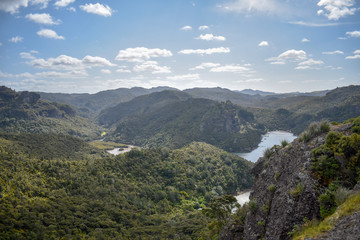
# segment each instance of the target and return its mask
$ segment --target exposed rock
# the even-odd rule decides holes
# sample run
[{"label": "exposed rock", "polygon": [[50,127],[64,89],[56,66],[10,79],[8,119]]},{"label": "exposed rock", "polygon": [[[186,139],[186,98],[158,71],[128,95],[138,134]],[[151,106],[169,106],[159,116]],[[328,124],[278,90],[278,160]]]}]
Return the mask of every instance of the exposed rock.
[{"label": "exposed rock", "polygon": [[336,240],[358,240],[360,235],[360,212],[357,212],[353,214],[348,216],[347,216],[338,222],[333,229],[329,231],[322,235],[318,236],[315,238],[306,238],[306,240],[310,240],[314,239],[321,240],[329,240],[327,239]]}]

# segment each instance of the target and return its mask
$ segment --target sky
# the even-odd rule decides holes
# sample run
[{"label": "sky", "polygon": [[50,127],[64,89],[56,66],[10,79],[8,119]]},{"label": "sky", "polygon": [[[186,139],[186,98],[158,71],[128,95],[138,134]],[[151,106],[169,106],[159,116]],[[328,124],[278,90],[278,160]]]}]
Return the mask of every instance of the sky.
[{"label": "sky", "polygon": [[251,89],[281,93],[286,92],[308,92],[360,84],[360,5],[358,0],[133,0],[0,0],[0,84],[19,91],[33,91],[75,93],[94,93],[104,90],[121,88],[169,86],[183,90],[196,87],[204,88],[219,87],[235,90]]}]

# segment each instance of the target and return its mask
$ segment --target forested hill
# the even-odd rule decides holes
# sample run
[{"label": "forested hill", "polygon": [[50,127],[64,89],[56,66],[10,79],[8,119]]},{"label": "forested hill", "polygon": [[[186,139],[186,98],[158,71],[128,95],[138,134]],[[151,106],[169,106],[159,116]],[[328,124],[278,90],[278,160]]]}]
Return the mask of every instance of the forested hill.
[{"label": "forested hill", "polygon": [[[212,235],[207,226],[213,219],[203,214],[201,209],[206,207],[211,199],[227,194],[232,194],[251,187],[253,181],[249,171],[251,163],[217,148],[204,143],[193,143],[181,149],[175,150],[162,149],[134,150],[126,154],[114,157],[96,150],[78,139],[62,135],[28,135],[24,138],[20,135],[8,135],[0,135],[0,239],[175,239],[198,239],[202,237],[208,240]],[[63,148],[64,152],[58,151],[52,152],[53,148]],[[43,149],[38,148],[42,145]]]},{"label": "forested hill", "polygon": [[[228,101],[221,103],[207,99],[195,98],[191,98],[187,93],[167,91],[139,97],[127,103],[123,103],[107,111],[104,111],[100,116],[100,121],[108,121],[108,124],[116,126],[116,129],[107,137],[117,141],[124,141],[128,143],[140,146],[155,147],[163,146],[173,148],[178,148],[195,141],[202,141],[232,152],[249,150],[257,146],[260,141],[261,135],[265,130],[262,125],[258,124],[254,118],[253,114],[247,111],[243,108]],[[134,111],[131,115],[125,116],[130,107],[130,112]]]},{"label": "forested hill", "polygon": [[101,91],[97,93],[93,94],[79,94],[49,93],[39,92],[41,97],[50,101],[69,104],[79,109],[82,114],[95,117],[101,110],[112,107],[122,102],[126,102],[131,100],[136,97],[143,95],[149,94],[154,92],[158,92],[166,90],[177,90],[169,87],[157,87],[149,89],[139,87],[135,87],[130,89],[126,88],[122,88],[111,90]]},{"label": "forested hill", "polygon": [[64,104],[50,102],[41,98],[39,94],[31,92],[16,92],[7,87],[1,86],[0,89],[0,130],[6,132],[29,133],[60,133],[73,135],[86,138],[93,138],[101,134],[100,128],[89,120],[78,116],[75,110],[71,106]]}]

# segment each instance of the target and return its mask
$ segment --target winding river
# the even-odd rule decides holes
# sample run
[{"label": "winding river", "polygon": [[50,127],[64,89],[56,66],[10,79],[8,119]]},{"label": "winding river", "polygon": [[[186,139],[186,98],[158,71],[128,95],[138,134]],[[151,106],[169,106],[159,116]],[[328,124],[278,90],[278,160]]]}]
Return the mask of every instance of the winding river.
[{"label": "winding river", "polygon": [[[263,152],[268,148],[270,148],[275,145],[281,145],[282,140],[285,140],[290,143],[297,137],[295,135],[289,132],[283,131],[271,131],[264,135],[263,136],[261,141],[257,148],[252,151],[248,153],[234,153],[237,155],[243,158],[252,162],[256,162],[259,158],[263,156]],[[247,191],[235,196],[239,204],[242,205],[249,201],[249,198],[251,191]]]}]

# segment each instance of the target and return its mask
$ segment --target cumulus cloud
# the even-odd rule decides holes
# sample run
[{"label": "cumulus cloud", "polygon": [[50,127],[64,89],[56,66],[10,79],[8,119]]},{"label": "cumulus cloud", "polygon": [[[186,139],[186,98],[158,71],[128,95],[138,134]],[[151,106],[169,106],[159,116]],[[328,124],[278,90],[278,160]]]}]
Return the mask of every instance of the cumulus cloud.
[{"label": "cumulus cloud", "polygon": [[219,47],[219,48],[200,49],[186,49],[179,51],[179,54],[183,54],[187,55],[189,54],[210,55],[216,53],[229,53],[231,49],[223,47]]},{"label": "cumulus cloud", "polygon": [[128,48],[124,50],[120,50],[118,54],[115,59],[116,60],[120,61],[137,62],[141,62],[151,59],[149,58],[162,57],[168,57],[172,56],[172,55],[171,51],[165,49],[161,49],[157,48],[151,49],[143,47],[138,47],[134,48]]},{"label": "cumulus cloud", "polygon": [[276,57],[273,57],[266,60],[271,62],[269,63],[271,64],[284,64],[288,61],[295,62],[304,60],[307,58],[306,53],[306,52],[302,50],[298,50],[290,49],[292,50],[288,50],[282,53]]},{"label": "cumulus cloud", "polygon": [[207,34],[203,35],[201,34],[200,36],[195,39],[197,39],[209,41],[225,41],[226,39],[225,37],[221,36],[215,36],[212,34]]},{"label": "cumulus cloud", "polygon": [[267,41],[263,41],[259,43],[258,46],[269,46],[269,43]]},{"label": "cumulus cloud", "polygon": [[100,15],[105,17],[109,17],[111,16],[113,11],[108,5],[104,5],[99,3],[94,3],[96,4],[88,3],[90,4],[80,5],[81,10],[86,11],[86,12],[95,14]]},{"label": "cumulus cloud", "polygon": [[33,55],[33,53],[37,53],[37,51],[32,51],[30,52],[22,52],[19,54],[21,58],[26,59],[33,59],[37,58]]},{"label": "cumulus cloud", "polygon": [[105,58],[96,56],[91,56],[87,55],[82,59],[82,63],[88,66],[116,66],[116,65],[111,63],[110,61]]},{"label": "cumulus cloud", "polygon": [[223,65],[225,66],[220,66],[211,68],[210,71],[211,72],[225,72],[240,73],[244,73],[249,71],[251,70],[247,67],[246,67],[239,65]]},{"label": "cumulus cloud", "polygon": [[8,40],[13,43],[17,43],[22,42],[24,38],[19,36],[15,36],[17,37],[12,37],[12,38]]},{"label": "cumulus cloud", "polygon": [[326,16],[329,20],[337,20],[341,18],[345,17],[349,15],[354,15],[357,8],[353,8],[355,1],[353,0],[320,0],[317,5],[324,8],[325,9],[318,10],[317,14]]},{"label": "cumulus cloud", "polygon": [[4,0],[0,1],[0,10],[7,12],[10,12],[12,14],[17,13],[19,8],[22,7],[27,7],[28,5],[28,0]]},{"label": "cumulus cloud", "polygon": [[37,35],[38,35],[42,37],[54,39],[59,40],[65,40],[65,37],[59,35],[54,31],[50,29],[43,29],[39,31],[38,30]]},{"label": "cumulus cloud", "polygon": [[171,71],[170,67],[164,66],[160,66],[159,67],[158,62],[154,61],[147,61],[137,65],[135,65],[133,69],[136,72],[141,72],[148,71],[154,74],[171,73]]},{"label": "cumulus cloud", "polygon": [[325,63],[321,60],[307,59],[309,60],[304,61],[299,63],[297,67],[295,69],[301,70],[308,69],[313,69],[320,65],[322,65]]},{"label": "cumulus cloud", "polygon": [[274,13],[278,13],[283,9],[283,5],[279,3],[275,0],[236,0],[229,3],[227,3],[223,6],[221,6],[224,10],[229,11],[240,12],[238,13],[247,12],[255,12]]},{"label": "cumulus cloud", "polygon": [[313,27],[322,27],[337,26],[341,24],[339,23],[317,23],[311,22],[297,21],[293,21],[288,23],[298,25],[302,26]]},{"label": "cumulus cloud", "polygon": [[56,1],[54,5],[58,7],[65,7],[74,2],[76,1],[74,0],[60,0]]},{"label": "cumulus cloud", "polygon": [[196,80],[200,79],[200,75],[198,74],[186,74],[184,75],[180,75],[168,76],[167,79],[170,80],[176,81],[189,80]]},{"label": "cumulus cloud", "polygon": [[306,38],[302,38],[301,42],[310,42],[310,40]]},{"label": "cumulus cloud", "polygon": [[322,54],[329,55],[344,54],[344,52],[339,50],[335,50],[335,51],[322,52]]},{"label": "cumulus cloud", "polygon": [[61,20],[58,20],[54,21],[51,15],[47,13],[37,14],[38,13],[34,14],[30,13],[32,14],[28,14],[24,17],[34,22],[47,25],[51,25],[60,24],[61,22]]},{"label": "cumulus cloud", "polygon": [[209,29],[209,27],[205,25],[201,25],[203,26],[199,26],[198,29],[202,31],[205,30]]},{"label": "cumulus cloud", "polygon": [[20,7],[28,7],[29,3],[32,5],[43,5],[40,7],[45,8],[48,6],[48,2],[51,0],[1,0],[0,3],[0,10],[11,13],[12,14],[18,13]]},{"label": "cumulus cloud", "polygon": [[192,30],[192,27],[188,25],[184,26],[181,28],[181,30],[186,31]]},{"label": "cumulus cloud", "polygon": [[128,68],[127,66],[118,66],[118,70],[117,68],[116,72],[121,73],[131,73],[131,72]]},{"label": "cumulus cloud", "polygon": [[346,32],[346,35],[350,37],[360,37],[360,31],[354,31],[350,32]]},{"label": "cumulus cloud", "polygon": [[201,63],[201,64],[193,68],[188,69],[190,70],[201,70],[209,68],[217,67],[221,65],[218,63],[204,62],[206,63]]},{"label": "cumulus cloud", "polygon": [[80,59],[65,55],[60,55],[59,57],[53,58],[44,59],[40,58],[35,58],[31,60],[28,64],[36,68],[44,69],[63,70],[79,70],[87,68],[100,67],[117,66],[106,59],[101,57],[87,55],[82,59]]},{"label": "cumulus cloud", "polygon": [[356,50],[352,53],[355,55],[351,56],[347,56],[345,59],[353,60],[356,59],[360,59],[360,50]]}]

